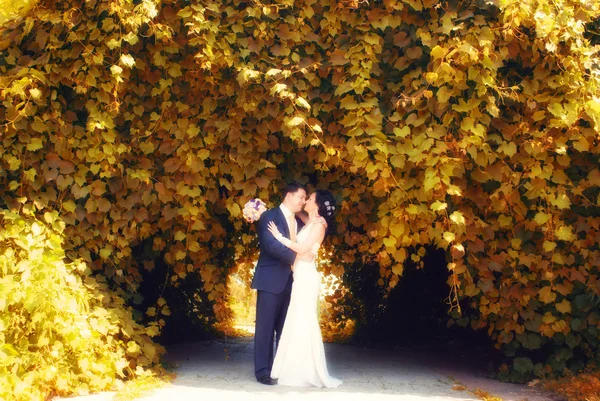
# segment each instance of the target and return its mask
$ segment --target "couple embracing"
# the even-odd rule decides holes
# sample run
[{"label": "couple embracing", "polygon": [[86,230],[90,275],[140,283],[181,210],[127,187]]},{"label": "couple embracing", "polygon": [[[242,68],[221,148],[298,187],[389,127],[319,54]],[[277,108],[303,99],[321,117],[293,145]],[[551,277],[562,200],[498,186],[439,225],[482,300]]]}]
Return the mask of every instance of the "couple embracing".
[{"label": "couple embracing", "polygon": [[[269,385],[277,384],[295,386],[337,387],[343,382],[329,375],[326,363],[323,343],[317,314],[321,277],[316,268],[315,256],[326,235],[331,231],[334,223],[335,199],[328,191],[318,190],[307,197],[306,189],[301,184],[291,183],[284,190],[283,201],[279,207],[268,210],[261,215],[257,225],[260,253],[251,288],[257,289],[256,321],[254,351],[255,373],[257,380],[261,383]],[[276,352],[274,353],[274,341],[276,341]]]}]

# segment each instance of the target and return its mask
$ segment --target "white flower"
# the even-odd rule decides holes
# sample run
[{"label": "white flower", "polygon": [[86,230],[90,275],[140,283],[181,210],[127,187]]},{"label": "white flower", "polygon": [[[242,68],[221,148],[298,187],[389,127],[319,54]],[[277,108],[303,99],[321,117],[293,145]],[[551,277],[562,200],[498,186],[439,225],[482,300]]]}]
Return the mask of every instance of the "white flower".
[{"label": "white flower", "polygon": [[330,202],[329,201],[325,201],[324,204],[325,206],[329,206],[330,204]]}]

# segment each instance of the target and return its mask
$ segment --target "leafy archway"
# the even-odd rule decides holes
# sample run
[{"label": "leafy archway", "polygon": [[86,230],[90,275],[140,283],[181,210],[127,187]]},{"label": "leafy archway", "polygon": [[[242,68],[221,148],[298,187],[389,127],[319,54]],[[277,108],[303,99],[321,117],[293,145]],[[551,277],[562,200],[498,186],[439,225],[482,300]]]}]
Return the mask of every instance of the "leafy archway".
[{"label": "leafy archway", "polygon": [[[225,282],[232,265],[254,239],[240,218],[240,205],[251,197],[270,198],[286,181],[304,173],[317,175],[316,185],[333,189],[342,208],[332,258],[338,275],[376,265],[382,290],[397,285],[407,259],[419,264],[428,243],[448,250],[453,299],[471,298],[468,318],[473,328],[483,328],[516,360],[512,370],[522,377],[577,366],[598,353],[599,184],[598,127],[600,120],[597,50],[589,44],[600,10],[595,2],[577,0],[472,2],[420,0],[360,2],[285,1],[281,3],[127,0],[101,1],[40,1],[33,12],[2,27],[0,49],[2,142],[0,172],[2,206],[17,210],[24,204],[40,213],[57,210],[65,222],[67,256],[84,259],[98,274],[106,276],[123,298],[131,302],[140,284],[143,269],[152,270],[158,256],[169,266],[168,285],[177,286],[190,274],[200,274],[204,296],[199,299],[219,321],[227,318]],[[160,298],[143,313],[159,323],[170,308]]]}]

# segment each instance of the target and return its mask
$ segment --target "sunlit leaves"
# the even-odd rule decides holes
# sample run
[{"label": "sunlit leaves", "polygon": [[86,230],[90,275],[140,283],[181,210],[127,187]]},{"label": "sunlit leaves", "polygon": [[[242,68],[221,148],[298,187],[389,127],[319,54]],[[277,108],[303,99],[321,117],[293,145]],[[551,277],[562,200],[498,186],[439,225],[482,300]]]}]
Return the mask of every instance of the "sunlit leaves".
[{"label": "sunlit leaves", "polygon": [[454,222],[455,224],[460,225],[464,225],[465,223],[465,219],[462,213],[458,211],[454,211],[450,216],[450,220]]},{"label": "sunlit leaves", "polygon": [[297,116],[295,117],[294,117],[287,122],[287,125],[290,127],[295,127],[300,125],[304,123],[305,121],[303,117]]},{"label": "sunlit leaves", "polygon": [[[573,298],[567,279],[592,289],[598,250],[598,133],[600,110],[594,49],[588,45],[581,29],[600,12],[571,0],[530,4],[512,0],[490,3],[364,2],[354,9],[337,2],[295,2],[293,9],[264,5],[241,8],[230,1],[218,3],[144,2],[88,3],[85,12],[64,14],[63,8],[42,9],[5,30],[7,40],[0,48],[0,65],[3,136],[0,143],[1,204],[16,208],[32,204],[42,212],[59,210],[66,223],[67,247],[102,271],[129,297],[141,280],[138,268],[160,254],[170,266],[168,284],[176,285],[189,274],[201,276],[206,311],[201,318],[227,320],[224,283],[239,261],[249,263],[255,255],[255,230],[240,219],[239,205],[256,196],[275,206],[284,182],[296,180],[333,191],[339,204],[338,232],[331,237],[332,263],[323,267],[334,273],[365,268],[356,261],[378,260],[382,286],[391,290],[408,263],[422,263],[422,244],[435,244],[448,250],[456,297],[472,297],[474,314],[462,309],[473,327],[485,328],[498,343],[513,349],[543,344],[563,328],[560,319],[545,324],[540,317],[556,311],[550,293]],[[130,255],[133,246],[149,250],[138,260]],[[67,1],[64,9],[80,9]],[[151,311],[158,319],[163,307]]]},{"label": "sunlit leaves", "polygon": [[13,374],[0,376],[0,398],[20,400],[40,400],[56,394],[80,394],[111,389],[116,383],[116,379],[143,373],[146,368],[156,363],[163,349],[149,340],[157,335],[156,324],[146,328],[133,321],[132,312],[108,286],[102,277],[92,276],[90,268],[80,259],[67,263],[62,244],[65,226],[56,212],[46,212],[40,222],[25,212],[26,218],[4,210],[0,210],[0,285],[3,290],[0,294],[0,327],[2,331],[1,350],[4,368],[10,370]]}]

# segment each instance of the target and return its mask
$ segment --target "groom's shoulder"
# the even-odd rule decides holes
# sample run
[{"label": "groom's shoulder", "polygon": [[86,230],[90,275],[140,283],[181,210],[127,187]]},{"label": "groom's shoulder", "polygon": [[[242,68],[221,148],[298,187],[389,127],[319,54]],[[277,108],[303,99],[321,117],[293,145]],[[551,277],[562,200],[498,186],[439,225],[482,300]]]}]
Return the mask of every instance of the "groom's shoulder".
[{"label": "groom's shoulder", "polygon": [[268,218],[272,218],[277,212],[277,208],[273,208],[269,209],[264,212],[264,216]]}]

